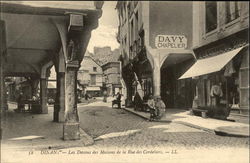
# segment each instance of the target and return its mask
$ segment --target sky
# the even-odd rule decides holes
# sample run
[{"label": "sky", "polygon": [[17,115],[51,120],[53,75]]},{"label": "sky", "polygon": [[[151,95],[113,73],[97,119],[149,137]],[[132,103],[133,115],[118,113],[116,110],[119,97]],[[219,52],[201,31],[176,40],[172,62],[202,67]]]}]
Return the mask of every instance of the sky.
[{"label": "sky", "polygon": [[114,1],[105,1],[102,9],[103,11],[102,17],[99,20],[99,24],[98,28],[92,31],[92,33],[90,41],[87,49],[89,50],[87,51],[93,52],[93,47],[95,46],[99,46],[101,47],[106,46],[110,46],[112,50],[119,47],[119,45],[117,41],[116,40],[116,34],[118,31],[118,17],[117,12],[115,9],[116,3],[118,2]]}]

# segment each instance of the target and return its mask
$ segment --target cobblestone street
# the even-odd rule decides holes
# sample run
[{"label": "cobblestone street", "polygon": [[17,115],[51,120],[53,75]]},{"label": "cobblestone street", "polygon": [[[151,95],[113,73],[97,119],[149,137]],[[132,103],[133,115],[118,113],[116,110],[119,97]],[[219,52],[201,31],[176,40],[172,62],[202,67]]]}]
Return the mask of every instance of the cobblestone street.
[{"label": "cobblestone street", "polygon": [[102,146],[110,147],[114,146],[119,147],[166,147],[177,146],[185,148],[195,148],[199,147],[211,148],[234,147],[239,147],[248,148],[249,144],[249,139],[247,138],[232,137],[220,136],[201,130],[189,127],[181,124],[173,123],[149,122],[124,110],[117,109],[113,109],[106,104],[106,106],[100,106],[103,104],[99,102],[99,106],[95,106],[91,105],[79,107],[79,115],[81,124],[81,128],[85,131],[91,136],[96,139],[94,146]]},{"label": "cobblestone street", "polygon": [[[62,130],[62,124],[50,121],[53,114],[53,109],[51,106],[49,114],[17,114],[10,110],[6,119],[3,124],[5,133],[3,141],[1,142],[2,148],[1,154],[3,155],[2,162],[25,162],[53,162],[53,160],[60,160],[60,162],[68,162],[68,159],[75,163],[84,162],[88,163],[107,162],[117,163],[118,162],[145,162],[163,162],[180,163],[198,163],[202,162],[207,163],[248,163],[249,159],[249,139],[236,137],[218,136],[213,133],[208,132],[172,122],[173,123],[159,122],[149,122],[142,118],[124,110],[110,108],[111,103],[96,102],[88,104],[78,104],[78,109],[80,121],[80,127],[95,140],[93,145],[89,146],[84,146],[83,139],[74,141],[62,141],[60,138]],[[35,139],[32,141],[26,140],[20,141],[11,141],[10,138],[17,138],[30,135],[34,135],[43,136],[43,139]],[[179,118],[175,116],[170,115],[170,119]],[[10,108],[15,108],[15,106],[10,105]],[[40,125],[39,129],[36,127]]]}]

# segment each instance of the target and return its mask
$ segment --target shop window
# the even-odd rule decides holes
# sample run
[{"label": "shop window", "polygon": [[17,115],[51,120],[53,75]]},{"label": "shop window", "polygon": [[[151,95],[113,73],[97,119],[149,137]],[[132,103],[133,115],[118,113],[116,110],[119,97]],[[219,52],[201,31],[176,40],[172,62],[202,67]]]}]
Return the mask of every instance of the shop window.
[{"label": "shop window", "polygon": [[240,14],[240,8],[239,4],[241,3],[234,1],[229,1],[227,2],[226,3],[226,23],[228,23],[238,18],[239,18]]},{"label": "shop window", "polygon": [[217,27],[217,2],[210,1],[206,1],[208,2],[205,2],[206,18],[206,33],[207,33],[216,29]]}]

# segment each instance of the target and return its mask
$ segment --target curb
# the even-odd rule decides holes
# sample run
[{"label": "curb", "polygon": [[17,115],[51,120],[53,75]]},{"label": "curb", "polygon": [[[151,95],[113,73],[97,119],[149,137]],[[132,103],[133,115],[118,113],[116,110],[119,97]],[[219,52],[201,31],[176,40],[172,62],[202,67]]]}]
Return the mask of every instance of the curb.
[{"label": "curb", "polygon": [[81,139],[83,142],[85,146],[90,146],[94,144],[94,139],[90,136],[81,128],[80,129],[80,135]]},{"label": "curb", "polygon": [[[155,122],[173,122],[175,123],[184,125],[190,127],[201,130],[211,133],[216,134],[214,135],[227,136],[244,137],[249,137],[249,135],[242,134],[229,132],[220,130],[207,128],[205,127],[201,127],[201,126],[186,122],[180,121],[170,121],[164,120],[160,120]],[[149,118],[143,115],[129,109],[125,108],[122,108],[125,110],[135,115],[139,116],[144,119],[149,120]]]},{"label": "curb", "polygon": [[[144,119],[149,120],[150,120],[150,118],[141,114],[138,113],[134,111],[130,110],[126,108],[122,108],[125,110],[129,112],[134,114],[135,115],[139,116]],[[156,121],[152,121],[155,122],[161,122],[170,123],[173,121],[167,120],[158,120]]]},{"label": "curb", "polygon": [[241,133],[238,131],[236,130],[238,129],[229,131],[228,128],[219,127],[214,130],[217,135],[224,136],[240,137],[250,137],[249,132],[247,133],[241,132]]},{"label": "curb", "polygon": [[197,129],[203,130],[208,132],[216,134],[214,133],[216,132],[212,129],[207,128],[192,124],[187,122],[177,121],[172,121],[175,123],[185,125],[189,127],[191,127]]},{"label": "curb", "polygon": [[137,113],[126,108],[122,108],[125,110],[129,112],[134,114],[135,115],[139,116],[144,119],[149,120],[149,118],[140,114]]}]

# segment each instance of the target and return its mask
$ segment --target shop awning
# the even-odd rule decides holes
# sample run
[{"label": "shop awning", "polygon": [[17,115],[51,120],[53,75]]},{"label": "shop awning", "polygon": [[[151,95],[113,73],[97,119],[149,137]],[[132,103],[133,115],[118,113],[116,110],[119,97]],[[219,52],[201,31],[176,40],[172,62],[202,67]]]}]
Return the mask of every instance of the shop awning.
[{"label": "shop awning", "polygon": [[100,91],[100,87],[88,87],[87,86],[86,91]]},{"label": "shop awning", "polygon": [[203,59],[201,59],[197,60],[195,64],[186,72],[178,79],[183,79],[188,78],[195,77],[211,73],[219,71],[235,56],[245,47],[241,47],[231,51],[215,56]]}]

